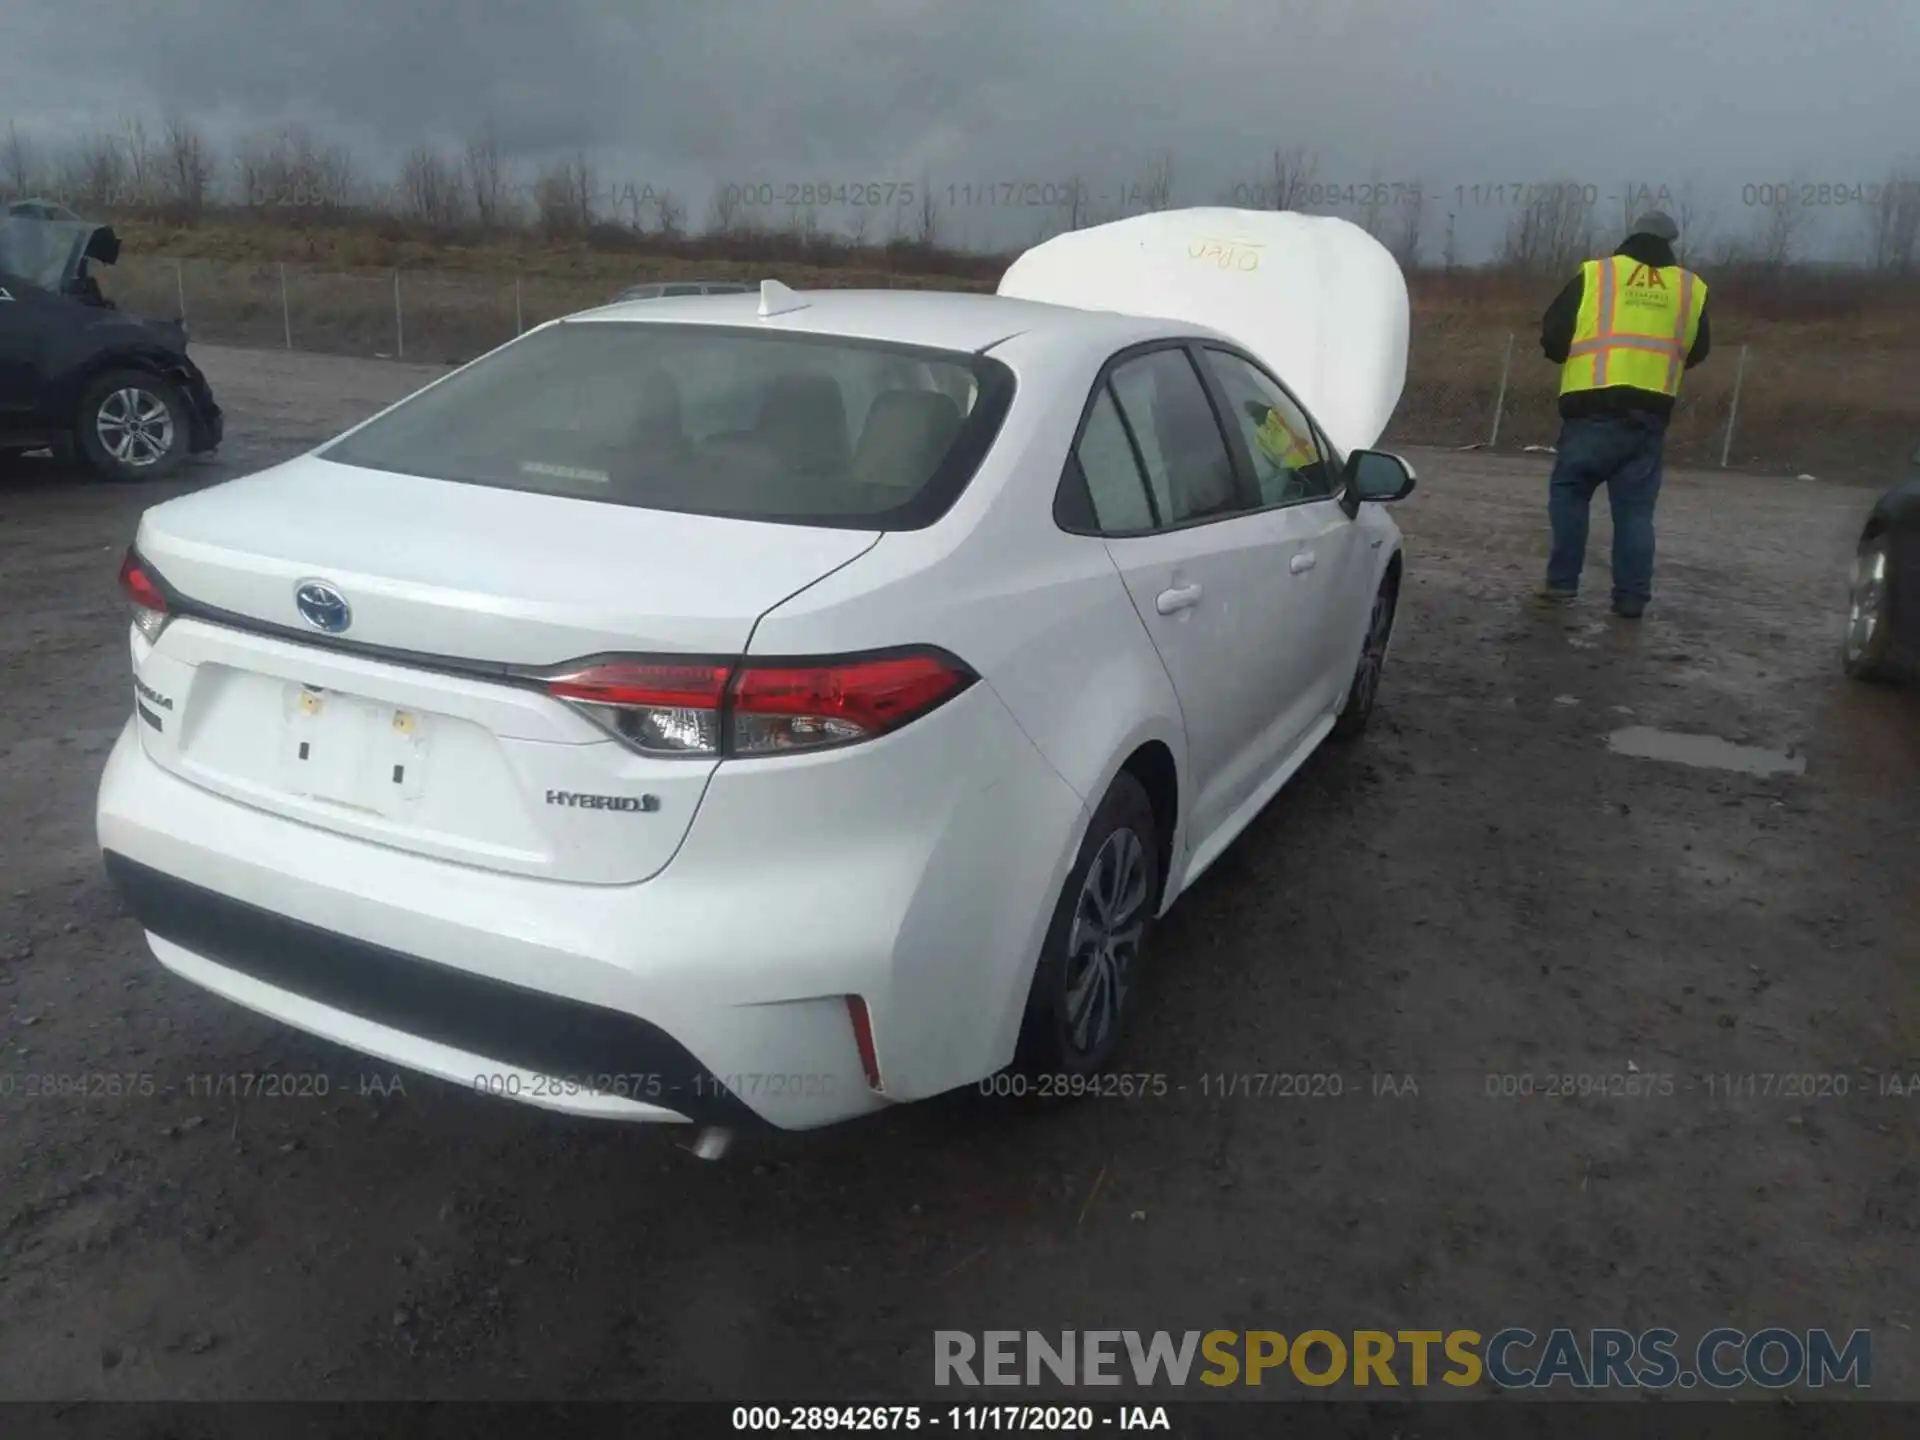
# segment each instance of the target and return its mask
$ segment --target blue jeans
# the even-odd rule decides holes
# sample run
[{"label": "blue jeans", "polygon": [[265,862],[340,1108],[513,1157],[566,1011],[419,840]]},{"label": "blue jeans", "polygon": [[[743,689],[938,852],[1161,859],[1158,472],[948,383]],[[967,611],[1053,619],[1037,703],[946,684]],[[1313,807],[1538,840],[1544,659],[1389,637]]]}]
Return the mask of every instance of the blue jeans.
[{"label": "blue jeans", "polygon": [[1548,508],[1553,537],[1546,581],[1551,588],[1577,591],[1586,556],[1591,496],[1601,484],[1607,485],[1614,529],[1612,559],[1614,600],[1645,604],[1650,597],[1655,547],[1654,513],[1662,478],[1666,418],[1643,410],[1563,420],[1550,482]]}]

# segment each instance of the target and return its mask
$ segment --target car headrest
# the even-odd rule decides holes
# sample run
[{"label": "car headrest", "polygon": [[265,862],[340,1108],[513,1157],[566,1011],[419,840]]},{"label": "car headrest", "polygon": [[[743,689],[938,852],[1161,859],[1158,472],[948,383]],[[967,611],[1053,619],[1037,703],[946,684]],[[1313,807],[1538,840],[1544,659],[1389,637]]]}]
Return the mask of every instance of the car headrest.
[{"label": "car headrest", "polygon": [[845,405],[840,386],[831,376],[813,372],[792,371],[775,376],[761,399],[756,427],[759,440],[774,450],[789,469],[818,473],[844,472],[851,460]]},{"label": "car headrest", "polygon": [[938,391],[901,389],[881,393],[872,401],[852,464],[853,479],[858,483],[916,489],[928,479],[948,451],[961,424],[960,410],[952,398]]}]

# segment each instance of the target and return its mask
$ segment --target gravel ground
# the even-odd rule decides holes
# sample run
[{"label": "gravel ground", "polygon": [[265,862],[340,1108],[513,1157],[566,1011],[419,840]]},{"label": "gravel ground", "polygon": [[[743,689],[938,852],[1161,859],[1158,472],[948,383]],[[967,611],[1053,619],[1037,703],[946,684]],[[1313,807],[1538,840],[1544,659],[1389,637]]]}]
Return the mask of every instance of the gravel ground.
[{"label": "gravel ground", "polygon": [[[1836,664],[1844,570],[1871,491],[1789,480],[1670,474],[1655,606],[1637,629],[1604,614],[1606,521],[1596,519],[1594,595],[1567,614],[1539,614],[1525,599],[1544,557],[1543,458],[1419,453],[1402,618],[1373,736],[1316,758],[1163,925],[1126,1069],[1166,1078],[1166,1094],[1036,1113],[967,1093],[826,1132],[743,1141],[721,1165],[692,1158],[682,1129],[599,1126],[475,1096],[305,1038],[198,992],[159,969],[101,876],[91,816],[99,766],[128,709],[124,623],[113,572],[143,505],[283,458],[440,371],[393,364],[207,348],[201,358],[231,419],[223,454],[162,488],[116,488],[28,461],[0,486],[0,1010],[0,1398],[905,1397],[930,1391],[935,1328],[1397,1328],[1815,1326],[1874,1331],[1874,1394],[1920,1400],[1913,1335],[1920,1097],[1882,1093],[1890,1077],[1920,1074],[1915,816],[1920,814],[1920,693],[1849,685]],[[1608,733],[1629,726],[1696,732],[1803,756],[1805,774],[1764,777],[1612,753]],[[1489,1098],[1489,1077],[1624,1076],[1672,1076],[1670,1092],[1641,1097]],[[268,1072],[325,1079],[326,1096],[209,1097],[199,1076]],[[1340,1076],[1340,1096],[1220,1095],[1220,1077],[1280,1072]],[[131,1076],[87,1098],[27,1093],[40,1076]],[[1816,1097],[1766,1093],[1771,1075],[1815,1076]],[[1722,1076],[1758,1075],[1753,1096],[1726,1097]]]}]

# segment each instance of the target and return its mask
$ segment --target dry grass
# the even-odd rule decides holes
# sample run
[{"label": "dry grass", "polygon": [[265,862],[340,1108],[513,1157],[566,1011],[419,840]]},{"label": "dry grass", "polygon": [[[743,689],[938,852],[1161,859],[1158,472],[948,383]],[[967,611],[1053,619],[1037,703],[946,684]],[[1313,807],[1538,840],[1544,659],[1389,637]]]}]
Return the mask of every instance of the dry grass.
[{"label": "dry grass", "polygon": [[[838,239],[763,232],[668,241],[615,230],[574,241],[421,234],[384,219],[355,225],[206,223],[189,229],[131,217],[115,221],[126,243],[122,263],[105,278],[110,293],[126,308],[176,314],[182,289],[194,334],[225,344],[281,346],[331,352],[450,362],[470,358],[547,319],[605,302],[622,285],[678,278],[778,279],[797,288],[921,288],[991,291],[1009,257],[960,254],[911,243],[856,248]],[[1876,282],[1862,276],[1790,272],[1713,275],[1715,355],[1688,377],[1668,447],[1674,463],[1718,465],[1741,346],[1749,347],[1731,459],[1738,467],[1824,474],[1895,470],[1920,440],[1920,389],[1911,380],[1920,354],[1920,284]],[[1560,281],[1484,272],[1413,274],[1414,331],[1407,391],[1388,437],[1396,443],[1463,445],[1488,440],[1509,335],[1514,336],[1500,447],[1553,443],[1557,372],[1538,352],[1538,316]],[[394,272],[400,272],[401,330],[395,326]],[[282,312],[280,267],[285,264],[286,306]]]}]

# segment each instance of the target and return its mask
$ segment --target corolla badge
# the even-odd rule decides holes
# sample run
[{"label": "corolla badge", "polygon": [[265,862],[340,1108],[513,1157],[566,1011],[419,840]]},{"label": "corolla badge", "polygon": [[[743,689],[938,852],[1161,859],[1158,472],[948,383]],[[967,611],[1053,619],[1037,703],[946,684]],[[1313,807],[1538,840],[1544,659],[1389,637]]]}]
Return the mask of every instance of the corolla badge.
[{"label": "corolla badge", "polygon": [[352,615],[350,607],[342,594],[330,585],[315,579],[298,583],[295,590],[295,604],[302,618],[316,629],[331,634],[340,634],[350,627]]}]

